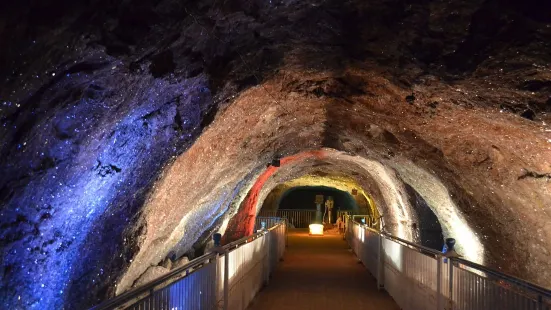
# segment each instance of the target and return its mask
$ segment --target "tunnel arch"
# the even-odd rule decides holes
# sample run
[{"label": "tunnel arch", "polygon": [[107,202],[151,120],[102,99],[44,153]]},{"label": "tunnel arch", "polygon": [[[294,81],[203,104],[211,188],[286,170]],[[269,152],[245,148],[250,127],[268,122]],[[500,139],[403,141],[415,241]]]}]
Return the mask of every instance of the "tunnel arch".
[{"label": "tunnel arch", "polygon": [[287,190],[283,193],[278,203],[278,209],[310,209],[314,210],[316,206],[314,202],[315,195],[319,194],[325,197],[331,197],[335,204],[335,208],[357,212],[359,208],[355,200],[350,193],[329,187],[321,186],[303,186],[299,187],[294,187]]},{"label": "tunnel arch", "polygon": [[[324,177],[306,176],[289,181],[278,185],[268,194],[263,202],[259,211],[259,215],[273,214],[281,209],[310,209],[315,210],[314,195],[319,194],[326,196],[334,196],[336,209],[344,211],[351,211],[352,214],[370,215],[374,218],[378,218],[379,214],[374,214],[372,210],[373,203],[369,197],[368,199],[362,188],[358,190],[359,184],[348,180],[348,189],[342,186],[336,185],[338,188],[319,184],[324,182],[315,182],[315,185],[308,185],[308,181],[313,182]],[[419,222],[413,224],[413,230],[416,234],[416,240],[422,245],[437,250],[442,250],[444,243],[444,237],[440,222],[427,203],[417,191],[408,184],[404,184],[411,204]],[[298,198],[301,204],[299,207],[293,206],[290,207],[284,203],[284,199],[295,199],[292,194],[296,191],[302,191],[305,190],[310,191],[310,195],[305,199]],[[339,192],[350,200],[347,204],[355,206],[352,208],[350,207],[338,208],[345,204],[342,200],[337,198]],[[356,191],[355,195],[351,192]]]},{"label": "tunnel arch", "polygon": [[375,217],[378,217],[377,209],[372,199],[353,178],[342,175],[329,175],[320,171],[313,172],[277,185],[265,198],[260,209],[265,210],[273,211],[279,208],[280,200],[290,191],[297,188],[306,187],[330,189],[343,192],[353,199],[361,214],[371,214]]},{"label": "tunnel arch", "polygon": [[[421,128],[414,118],[404,120],[385,110],[371,110],[371,104],[383,109],[400,101],[404,92],[396,89],[382,76],[367,77],[364,81],[377,85],[380,96],[377,100],[351,105],[347,102],[335,101],[328,105],[327,99],[294,94],[287,96],[280,93],[277,98],[266,98],[266,89],[277,90],[286,79],[294,80],[297,74],[304,80],[303,73],[292,71],[264,83],[262,88],[256,87],[243,92],[215,121],[199,138],[193,146],[164,170],[144,207],[142,219],[149,227],[140,237],[139,249],[116,287],[118,293],[125,290],[152,265],[157,265],[177,246],[183,249],[190,249],[205,232],[224,232],[234,226],[232,222],[245,223],[253,221],[262,203],[274,186],[305,174],[332,171],[340,175],[354,176],[362,187],[367,189],[382,218],[383,230],[416,243],[418,237],[412,227],[418,221],[410,203],[405,184],[410,185],[425,200],[440,222],[444,237],[462,236],[457,248],[469,260],[501,267],[513,274],[518,274],[517,266],[506,264],[505,254],[526,245],[505,242],[493,243],[492,238],[503,235],[510,239],[504,226],[491,224],[503,215],[497,212],[503,199],[511,199],[495,186],[500,181],[484,172],[470,179],[461,171],[473,171],[471,166],[462,166],[463,150],[447,146],[449,142]],[[468,117],[454,110],[448,117],[456,117],[457,122],[447,122],[442,130],[452,132],[473,145],[483,145],[478,137],[462,130],[460,119]],[[493,148],[490,155],[497,160],[509,151],[506,145],[495,142],[501,149],[500,153]],[[480,113],[467,112],[469,121],[485,126]],[[265,167],[277,154],[282,154],[282,167]],[[494,191],[491,196],[480,184],[489,184]],[[518,260],[526,261],[522,251],[515,251]],[[507,130],[505,126],[493,124],[497,130]],[[346,121],[329,123],[335,117]],[[485,202],[496,208],[481,207]],[[496,162],[503,169],[505,161]],[[519,214],[526,215],[526,210],[520,209]],[[296,104],[296,97],[301,98],[300,105]],[[540,260],[530,268],[545,261]]]},{"label": "tunnel arch", "polygon": [[[171,254],[200,253],[214,232],[224,232],[269,162],[278,154],[286,156],[328,148],[350,157],[349,161],[330,156],[331,167],[315,166],[326,158],[274,174],[257,193],[260,203],[273,184],[307,173],[330,171],[356,176],[372,197],[388,231],[415,240],[421,238],[411,226],[426,215],[417,212],[417,204],[426,205],[437,217],[444,236],[460,236],[459,244],[467,248],[466,258],[545,286],[551,287],[551,128],[551,78],[548,23],[531,12],[538,9],[533,0],[519,5],[495,5],[512,1],[416,1],[409,5],[395,5],[401,1],[317,1],[313,7],[300,1],[233,1],[229,7],[218,1],[165,1],[77,2],[58,11],[55,1],[36,1],[9,9],[0,33],[11,46],[1,50],[0,72],[6,86],[0,88],[2,106],[0,196],[0,221],[3,258],[0,301],[8,308],[38,304],[45,308],[88,308],[92,303],[132,287],[147,272],[156,270]],[[45,9],[56,11],[57,19],[31,18]],[[130,22],[147,17],[146,27],[134,28]],[[216,25],[206,32],[201,25]]]},{"label": "tunnel arch", "polygon": [[[403,178],[413,171],[420,175],[424,170],[410,162],[400,158],[389,161],[371,159],[328,148],[322,148],[298,153],[281,158],[281,167],[256,168],[246,175],[252,185],[246,190],[236,190],[234,195],[224,199],[226,204],[235,206],[235,214],[226,214],[224,219],[212,219],[218,222],[219,231],[223,233],[227,231],[235,235],[224,234],[224,241],[233,240],[251,233],[254,227],[254,220],[268,194],[276,186],[305,175],[325,176],[332,175],[353,177],[359,188],[363,190],[374,208],[374,212],[380,215],[383,230],[406,240],[421,243],[421,235],[418,230],[419,219],[410,202]],[[463,239],[464,243],[457,246],[458,252],[473,261],[483,263],[483,246],[451,200],[444,186],[431,187],[431,194],[443,199],[427,200],[427,205],[429,205],[441,224],[444,237],[461,235],[463,238],[471,236],[472,239]],[[165,254],[159,254],[158,262],[175,250],[176,242],[167,249]],[[433,184],[438,184],[437,178],[426,172],[424,176]],[[453,222],[445,218],[450,214],[455,217]],[[410,186],[417,190],[418,184],[411,182]],[[441,203],[445,203],[445,209],[438,209]],[[428,193],[421,191],[422,196]],[[407,166],[410,170],[402,169]]]},{"label": "tunnel arch", "polygon": [[[299,170],[303,174],[307,175],[306,179],[314,180],[318,178],[322,180],[332,173],[357,177],[357,186],[367,193],[370,201],[376,201],[373,205],[376,213],[380,215],[383,230],[407,240],[429,245],[433,248],[441,248],[444,237],[452,236],[461,234],[465,238],[463,246],[459,245],[457,250],[474,261],[483,262],[483,247],[476,235],[461,216],[455,205],[451,204],[446,200],[428,203],[416,191],[412,185],[405,183],[395,169],[385,168],[380,162],[367,159],[328,148],[305,152],[281,159],[281,168],[269,167],[260,176],[241,204],[239,213],[229,223],[231,232],[252,232],[255,217],[265,200],[278,185],[292,180],[296,182],[302,178],[293,178],[293,171]],[[445,218],[447,212],[451,212],[455,217],[456,222],[451,222]],[[444,210],[438,209],[436,204],[447,203]],[[431,220],[435,224],[433,229],[425,229]],[[420,213],[430,218],[421,222],[419,218]],[[242,235],[229,236],[229,239],[236,239]],[[425,236],[430,231],[434,231],[429,237]],[[430,179],[433,183],[437,184],[436,179]],[[338,167],[338,173],[331,169]],[[437,192],[444,197],[448,197],[443,193]],[[319,167],[325,167],[322,172]],[[416,211],[413,206],[418,206]]]}]

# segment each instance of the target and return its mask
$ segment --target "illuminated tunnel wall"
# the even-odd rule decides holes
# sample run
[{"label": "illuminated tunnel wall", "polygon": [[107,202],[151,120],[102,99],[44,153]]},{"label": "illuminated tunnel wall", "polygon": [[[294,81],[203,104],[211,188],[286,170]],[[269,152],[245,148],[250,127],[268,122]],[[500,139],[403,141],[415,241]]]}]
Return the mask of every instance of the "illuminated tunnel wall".
[{"label": "illuminated tunnel wall", "polygon": [[[322,194],[325,196],[333,196],[335,200],[335,206],[345,206],[345,209],[354,210],[360,214],[375,214],[375,218],[379,216],[378,208],[372,209],[374,203],[367,192],[365,192],[358,183],[348,176],[329,175],[323,174],[323,176],[309,175],[300,177],[275,186],[266,197],[262,204],[261,210],[274,211],[278,209],[315,209],[314,198],[316,194]],[[408,203],[412,205],[412,210],[419,222],[412,222],[412,229],[418,243],[433,249],[441,250],[445,239],[442,231],[442,227],[438,218],[429,205],[417,191],[408,184],[403,185],[408,197]],[[355,190],[356,196],[350,193]],[[317,184],[310,186],[306,184]],[[326,186],[319,184],[329,184]]]},{"label": "illuminated tunnel wall", "polygon": [[[460,235],[463,243],[457,247],[459,251],[475,260],[481,260],[481,247],[479,241],[467,239],[472,232],[459,233],[465,226],[460,222],[451,222],[445,216],[446,208],[454,208],[441,201],[428,203],[414,187],[402,181],[395,171],[384,169],[375,162],[326,149],[300,153],[283,159],[279,168],[270,166],[262,172],[241,204],[238,213],[229,221],[224,238],[225,242],[237,239],[253,232],[255,210],[277,210],[285,200],[294,200],[294,205],[288,208],[304,208],[303,204],[307,204],[314,208],[313,198],[317,189],[341,190],[348,201],[365,201],[364,206],[370,208],[368,212],[381,217],[384,230],[393,234],[431,248],[441,250],[445,236],[454,237]],[[307,197],[292,199],[293,193],[307,189],[313,191]],[[355,189],[359,194],[352,197],[348,193]],[[319,167],[324,167],[322,172]],[[301,171],[298,176],[296,171]]]}]

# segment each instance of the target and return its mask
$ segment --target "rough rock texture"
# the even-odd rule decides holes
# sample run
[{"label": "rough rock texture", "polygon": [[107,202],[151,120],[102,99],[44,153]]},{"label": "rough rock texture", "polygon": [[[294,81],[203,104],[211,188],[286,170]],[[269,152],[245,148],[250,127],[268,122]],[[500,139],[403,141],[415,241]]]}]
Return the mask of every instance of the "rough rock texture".
[{"label": "rough rock texture", "polygon": [[158,278],[168,273],[171,270],[161,266],[150,266],[136,281],[136,286],[140,286]]},{"label": "rough rock texture", "polygon": [[172,267],[173,269],[177,269],[189,263],[189,259],[185,256],[181,258],[180,259],[173,263]]},{"label": "rough rock texture", "polygon": [[[548,2],[496,0],[445,1],[351,0],[123,1],[92,0],[88,1],[45,0],[0,3],[0,236],[1,260],[0,301],[4,308],[84,308],[131,287],[146,270],[166,259],[201,254],[211,233],[233,227],[229,217],[250,219],[274,186],[318,170],[353,176],[374,201],[390,231],[416,241],[420,236],[410,225],[416,221],[416,203],[426,203],[438,218],[445,235],[460,233],[467,257],[550,287],[551,213],[551,6]],[[314,152],[321,158],[298,158],[294,164],[266,173],[266,165],[276,153],[291,157]]]}]

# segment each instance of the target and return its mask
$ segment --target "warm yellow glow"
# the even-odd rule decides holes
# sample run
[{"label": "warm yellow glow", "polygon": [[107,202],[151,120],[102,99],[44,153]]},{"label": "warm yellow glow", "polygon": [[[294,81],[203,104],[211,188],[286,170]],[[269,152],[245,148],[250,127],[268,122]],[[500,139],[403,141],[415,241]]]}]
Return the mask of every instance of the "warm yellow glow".
[{"label": "warm yellow glow", "polygon": [[[372,198],[362,187],[355,179],[347,176],[339,175],[333,175],[321,176],[313,174],[307,174],[278,185],[276,188],[281,195],[287,190],[291,188],[303,186],[322,186],[334,188],[351,194],[353,189],[357,190],[356,194],[352,196],[356,201],[359,208],[367,208],[369,213],[375,218],[379,218],[379,213]],[[360,197],[365,198],[366,203],[364,203]]]},{"label": "warm yellow glow", "polygon": [[322,224],[311,224],[309,225],[310,235],[323,235],[323,228],[324,228]]}]

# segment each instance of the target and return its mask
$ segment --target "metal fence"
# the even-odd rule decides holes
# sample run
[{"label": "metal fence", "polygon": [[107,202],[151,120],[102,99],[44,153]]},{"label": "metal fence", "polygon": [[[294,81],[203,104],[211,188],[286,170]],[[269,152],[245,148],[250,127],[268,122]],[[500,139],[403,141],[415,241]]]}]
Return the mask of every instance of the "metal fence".
[{"label": "metal fence", "polygon": [[262,230],[250,236],[241,239],[191,261],[186,265],[171,272],[143,286],[120,295],[93,308],[93,310],[116,309],[157,310],[200,310],[207,309],[242,310],[246,308],[263,285],[267,284],[270,275],[283,255],[286,244],[286,220],[279,218],[257,218],[256,225],[260,227],[263,220],[266,224],[266,230]]},{"label": "metal fence", "polygon": [[255,232],[256,232],[261,229],[262,229],[263,224],[266,229],[273,227],[281,222],[281,221],[285,219],[281,217],[265,217],[257,216],[255,220]]},{"label": "metal fence", "polygon": [[258,216],[263,217],[273,217],[286,218],[291,226],[297,228],[308,228],[310,224],[312,224],[315,218],[316,210],[299,210],[301,209],[293,210],[281,209],[276,211],[263,211],[262,209]]},{"label": "metal fence", "polygon": [[358,223],[367,225],[369,227],[374,228],[378,228],[380,225],[380,221],[374,218],[370,215],[348,215],[344,217],[345,222],[347,218],[353,221],[354,222],[358,222]]},{"label": "metal fence", "polygon": [[[307,228],[315,221],[316,210],[306,209],[298,209],[294,210],[288,209],[281,209],[272,211],[261,210],[258,216],[263,217],[273,217],[286,218],[291,226],[297,228]],[[360,221],[360,218],[364,218],[367,224],[371,227],[378,227],[379,222],[370,216],[364,215],[356,215],[358,211],[350,210],[337,210],[335,219],[342,216],[343,219],[347,218],[347,216],[353,216],[356,220]]]},{"label": "metal fence", "polygon": [[459,258],[445,258],[442,253],[374,230],[349,218],[347,222],[346,238],[353,251],[377,280],[379,288],[384,288],[402,309],[443,309],[450,310],[454,309],[476,310],[480,309],[529,310],[551,310],[551,291],[482,266]]}]

